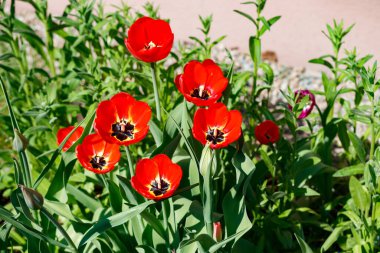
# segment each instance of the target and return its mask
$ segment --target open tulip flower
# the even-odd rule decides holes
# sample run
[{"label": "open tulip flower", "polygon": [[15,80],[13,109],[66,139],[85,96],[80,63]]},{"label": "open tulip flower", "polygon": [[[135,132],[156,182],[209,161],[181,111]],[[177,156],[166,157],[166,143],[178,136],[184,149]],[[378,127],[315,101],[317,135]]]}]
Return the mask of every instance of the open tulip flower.
[{"label": "open tulip flower", "polygon": [[76,154],[79,161],[84,168],[98,174],[103,174],[108,172],[114,169],[115,164],[120,160],[120,153],[118,145],[105,142],[98,134],[90,134],[84,138],[83,142],[77,146],[76,150]]},{"label": "open tulip flower", "polygon": [[[83,127],[79,126],[70,137],[66,142],[64,146],[63,147],[62,151],[67,151],[81,136],[83,132]],[[74,126],[70,126],[68,127],[59,129],[57,133],[57,143],[59,146],[66,137],[75,127]]]},{"label": "open tulip flower", "polygon": [[151,117],[151,110],[148,104],[144,102],[135,100],[132,96],[124,92],[120,92],[112,97],[110,100],[102,101],[99,105],[96,112],[95,127],[98,134],[107,142],[122,145],[129,145],[138,142],[144,138],[149,130],[148,123]]},{"label": "open tulip flower", "polygon": [[171,50],[173,44],[174,38],[174,34],[173,34],[169,24],[163,20],[156,20],[149,17],[143,17],[136,20],[128,30],[128,37],[124,41],[126,46],[132,55],[136,58],[142,61],[150,63],[159,61],[167,57]]},{"label": "open tulip flower", "polygon": [[224,77],[223,73],[220,67],[211,60],[207,59],[202,63],[195,61],[189,61],[184,68],[184,73],[177,76],[175,80],[175,83],[180,92],[183,94],[186,100],[193,103],[198,106],[209,106],[215,103],[222,95],[222,93],[226,88],[228,84],[228,79]]},{"label": "open tulip flower", "polygon": [[[303,99],[303,98],[307,96],[309,97],[308,101],[304,107],[303,106],[302,111],[301,113],[298,117],[298,119],[302,119],[307,117],[312,111],[316,103],[314,94],[313,94],[308,90],[299,90],[294,93],[295,98],[297,98],[296,103],[300,103]],[[293,109],[292,106],[288,105],[289,109],[291,110]]]},{"label": "open tulip flower", "polygon": [[163,154],[160,154],[151,159],[147,158],[141,160],[137,163],[136,168],[135,175],[131,179],[131,183],[134,189],[140,194],[145,197],[149,199],[158,200],[167,198],[173,195],[180,183],[182,176],[182,170],[180,166],[172,162],[168,156]]},{"label": "open tulip flower", "polygon": [[270,143],[274,143],[278,141],[280,137],[280,132],[279,128],[273,121],[269,120],[266,120],[256,126],[254,131],[255,133],[256,139],[262,144],[266,145]]},{"label": "open tulip flower", "polygon": [[195,112],[194,119],[194,124],[192,130],[193,136],[204,145],[209,144],[211,149],[216,149],[228,146],[231,143],[235,141],[240,137],[241,133],[242,115],[238,110],[234,110],[228,111],[227,107],[222,103],[218,103],[211,105],[208,109],[200,108]]}]

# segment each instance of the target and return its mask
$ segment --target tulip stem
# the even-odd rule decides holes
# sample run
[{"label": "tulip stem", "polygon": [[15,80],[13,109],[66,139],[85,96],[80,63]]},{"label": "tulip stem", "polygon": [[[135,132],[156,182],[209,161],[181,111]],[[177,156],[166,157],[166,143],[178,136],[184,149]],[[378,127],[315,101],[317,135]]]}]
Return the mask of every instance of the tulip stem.
[{"label": "tulip stem", "polygon": [[68,244],[70,245],[74,252],[78,253],[78,250],[74,243],[70,237],[67,233],[66,231],[58,222],[43,206],[40,210],[53,224],[61,233],[64,237]]},{"label": "tulip stem", "polygon": [[170,244],[169,240],[170,240],[169,230],[168,215],[166,210],[165,201],[166,200],[162,201],[161,201],[163,217],[164,219],[164,228],[166,232],[166,236],[165,240],[166,246],[168,250],[169,253],[170,251]]},{"label": "tulip stem", "polygon": [[[27,187],[31,187],[32,186],[31,179],[31,175],[27,157],[25,151],[26,150],[22,150],[18,152],[21,160],[21,164],[23,169],[23,176]],[[12,106],[10,102],[9,96],[6,89],[5,84],[3,80],[0,75],[0,82],[4,95],[8,109],[11,121],[12,127],[20,132],[21,132],[17,121],[13,111]]]},{"label": "tulip stem", "polygon": [[128,146],[125,146],[125,150],[127,157],[128,165],[131,179],[134,175],[133,166],[132,158],[130,153],[129,148]]},{"label": "tulip stem", "polygon": [[157,82],[156,65],[155,63],[151,63],[152,80],[154,92],[155,101],[156,105],[156,112],[158,121],[161,121],[161,109],[159,97],[158,87]]},{"label": "tulip stem", "polygon": [[370,127],[371,139],[370,150],[369,159],[372,160],[373,160],[374,153],[375,149],[376,136],[375,129],[375,108],[374,99],[372,98],[370,98],[372,107],[371,114],[371,129]]},{"label": "tulip stem", "polygon": [[212,177],[213,173],[212,168],[213,170],[213,161],[215,156],[215,152],[213,150],[211,158],[208,165],[203,178],[203,210],[204,221],[206,228],[207,233],[212,239],[213,235],[213,216],[212,218],[213,210],[213,182]]}]

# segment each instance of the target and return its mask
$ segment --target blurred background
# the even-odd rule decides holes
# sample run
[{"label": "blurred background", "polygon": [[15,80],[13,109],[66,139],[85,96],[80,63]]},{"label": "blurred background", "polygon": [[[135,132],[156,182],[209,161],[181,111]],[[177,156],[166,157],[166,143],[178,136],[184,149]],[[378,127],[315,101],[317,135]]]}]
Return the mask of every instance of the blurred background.
[{"label": "blurred background", "polygon": [[[281,64],[296,67],[305,67],[317,70],[321,67],[308,63],[309,60],[331,52],[332,48],[327,39],[322,33],[327,23],[332,23],[333,19],[344,21],[346,25],[355,24],[354,28],[347,38],[343,48],[352,50],[355,45],[357,47],[360,55],[371,54],[375,55],[374,59],[380,59],[380,23],[378,19],[380,12],[380,0],[269,0],[265,9],[264,16],[268,18],[278,15],[282,16],[281,20],[273,26],[272,30],[263,37],[263,51],[270,50],[275,52]],[[242,5],[236,0],[154,0],[154,4],[160,7],[161,18],[167,18],[171,20],[171,24],[176,40],[186,40],[189,36],[201,34],[197,29],[200,25],[198,14],[203,16],[212,14],[214,20],[211,33],[214,38],[224,35],[228,36],[222,43],[228,47],[237,47],[244,52],[248,52],[248,38],[254,31],[251,22],[232,11],[238,9],[251,14],[254,11],[250,5]],[[49,0],[49,9],[54,14],[61,14],[68,0]],[[18,1],[17,6],[19,14],[26,15],[31,9],[28,4]],[[145,0],[125,0],[124,2],[136,9],[141,10]],[[120,4],[120,0],[102,0],[109,10]]]}]

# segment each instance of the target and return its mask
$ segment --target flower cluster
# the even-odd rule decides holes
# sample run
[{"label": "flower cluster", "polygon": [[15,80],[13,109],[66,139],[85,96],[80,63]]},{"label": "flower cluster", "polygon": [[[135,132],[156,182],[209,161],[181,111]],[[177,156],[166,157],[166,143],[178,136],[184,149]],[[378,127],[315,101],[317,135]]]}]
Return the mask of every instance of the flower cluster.
[{"label": "flower cluster", "polygon": [[[120,159],[120,146],[128,146],[143,140],[149,132],[149,122],[152,114],[150,106],[146,102],[139,101],[129,94],[124,92],[120,92],[107,100],[100,102],[97,108],[94,124],[95,133],[85,136],[82,142],[76,146],[76,154],[79,162],[86,169],[95,173],[100,174],[112,171]],[[211,58],[201,62],[194,60],[187,63],[184,67],[183,73],[176,76],[175,85],[187,101],[192,103],[199,107],[194,114],[192,134],[200,143],[213,149],[223,148],[238,140],[242,133],[241,127],[243,119],[241,113],[237,110],[228,110],[226,105],[218,101],[221,97],[228,84],[228,80],[224,75],[222,70]],[[182,177],[182,170],[180,166],[172,162],[169,157],[162,153],[152,158],[141,159],[136,166],[135,174],[131,179],[132,186],[144,197],[157,200],[170,197],[178,187]],[[129,29],[125,44],[130,53],[139,60],[149,63],[157,62],[167,57],[172,48],[174,36],[168,23],[162,20],[157,20],[147,17],[141,17]],[[280,137],[279,127],[272,121],[266,120],[255,127],[255,136],[261,144],[276,143]],[[66,142],[62,150],[65,152],[79,140],[85,130],[81,127],[75,128],[71,126],[60,130],[57,134],[58,145],[62,142],[69,133],[73,132]],[[314,96],[308,91],[297,91],[297,104],[307,95],[310,99],[299,118],[305,118],[311,111],[315,103]]]}]

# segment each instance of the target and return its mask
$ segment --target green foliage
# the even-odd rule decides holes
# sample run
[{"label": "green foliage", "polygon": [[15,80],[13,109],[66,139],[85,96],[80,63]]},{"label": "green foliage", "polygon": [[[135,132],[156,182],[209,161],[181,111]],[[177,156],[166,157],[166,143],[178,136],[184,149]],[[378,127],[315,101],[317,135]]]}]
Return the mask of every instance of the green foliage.
[{"label": "green foliage", "polygon": [[[333,52],[309,61],[325,66],[329,72],[321,74],[322,90],[312,92],[327,104],[324,108],[321,104],[304,120],[296,118],[309,101],[307,97],[298,102],[293,90],[281,91],[285,102],[271,105],[269,97],[276,76],[270,64],[262,59],[262,39],[280,19],[280,15],[270,18],[263,17],[266,0],[244,2],[243,7],[249,10],[234,10],[252,24],[255,31],[248,41],[253,67],[251,71],[236,70],[233,57],[226,48],[230,62],[218,62],[229,82],[221,100],[229,107],[243,112],[242,135],[236,143],[218,151],[203,147],[192,136],[193,117],[196,107],[184,99],[174,84],[175,76],[189,60],[201,61],[212,57],[213,50],[225,37],[211,40],[212,16],[199,17],[202,39],[191,35],[192,44],[178,42],[168,59],[151,66],[135,59],[123,45],[129,27],[140,16],[160,17],[158,8],[152,4],[144,4],[144,11],[135,13],[125,3],[114,12],[105,13],[102,5],[92,1],[71,0],[61,16],[52,16],[48,11],[47,1],[23,0],[34,9],[36,25],[16,15],[15,0],[0,2],[0,82],[4,96],[0,97],[1,146],[0,157],[0,221],[0,252],[12,252],[193,252],[378,252],[380,228],[380,182],[379,111],[377,63],[371,61],[372,55],[359,56],[356,49],[343,51],[343,43],[353,26],[345,27],[343,22],[333,22],[324,33],[332,44]],[[115,170],[105,175],[98,175],[84,170],[76,161],[75,148],[92,130],[97,104],[120,91],[125,91],[153,107],[159,96],[158,112],[163,112],[161,121],[153,117],[150,123],[150,134],[142,141],[126,148]],[[179,188],[173,197],[156,202],[146,200],[134,190],[130,182],[136,162],[143,157],[152,157],[164,153],[183,168],[183,177]],[[275,144],[259,145],[254,134],[255,126],[266,119],[274,120],[281,128],[281,139]],[[58,147],[56,140],[56,130],[70,125],[85,127],[81,139],[66,152],[61,151],[75,128]],[[213,234],[215,221],[221,223],[223,240],[217,241]],[[39,198],[38,206],[23,194],[22,189]],[[158,82],[151,80],[151,67]],[[362,124],[367,131],[359,131]],[[352,94],[352,101],[345,98]]]}]

